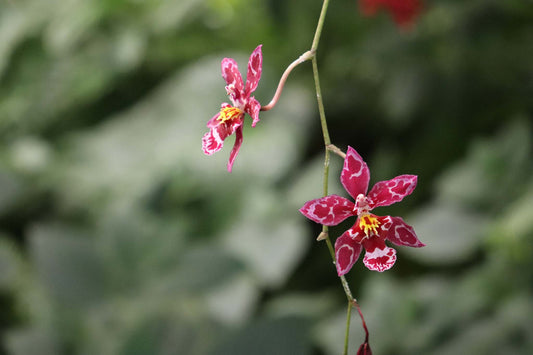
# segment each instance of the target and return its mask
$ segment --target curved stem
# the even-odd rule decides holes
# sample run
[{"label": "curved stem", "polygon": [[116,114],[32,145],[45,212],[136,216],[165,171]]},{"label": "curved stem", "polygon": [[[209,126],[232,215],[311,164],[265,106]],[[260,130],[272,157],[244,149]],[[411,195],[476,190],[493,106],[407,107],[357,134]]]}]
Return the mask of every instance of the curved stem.
[{"label": "curved stem", "polygon": [[363,328],[364,328],[365,334],[365,343],[368,343],[369,339],[369,332],[363,315],[359,305],[357,301],[354,300],[352,303],[353,305],[357,310],[361,319]]},{"label": "curved stem", "polygon": [[316,50],[318,46],[322,31],[329,3],[329,0],[324,0],[318,23],[315,32],[312,44],[311,49],[303,54],[296,60],[290,64],[284,72],[279,82],[274,96],[270,102],[266,105],[261,107],[260,111],[267,111],[271,109],[276,105],[278,101],[287,79],[292,70],[297,66],[302,63],[310,59],[314,59],[315,57]]},{"label": "curved stem", "polygon": [[284,87],[286,81],[289,75],[294,68],[300,64],[314,57],[314,50],[309,50],[301,55],[301,56],[290,64],[284,72],[280,80],[276,91],[271,101],[266,105],[261,107],[261,111],[267,111],[271,109],[276,105],[279,98]]}]

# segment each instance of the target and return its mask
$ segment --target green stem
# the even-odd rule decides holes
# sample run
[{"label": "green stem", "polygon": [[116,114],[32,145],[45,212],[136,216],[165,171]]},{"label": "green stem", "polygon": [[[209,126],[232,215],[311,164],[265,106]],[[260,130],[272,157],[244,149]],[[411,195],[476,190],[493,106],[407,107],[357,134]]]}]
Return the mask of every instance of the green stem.
[{"label": "green stem", "polygon": [[[318,68],[316,53],[320,39],[329,3],[329,0],[324,0],[319,19],[310,51],[313,53],[312,61],[313,73],[319,113],[325,148],[323,183],[323,192],[324,196],[328,196],[329,176],[330,150],[339,155],[340,150],[331,143],[322,96]],[[344,349],[343,355],[348,355],[349,333],[351,317],[351,308],[357,302],[353,297],[348,284],[344,276],[340,276],[340,278],[348,303]],[[329,251],[333,261],[336,263],[335,252],[328,233],[328,226],[323,226],[320,238],[325,240]]]},{"label": "green stem", "polygon": [[318,47],[318,46],[322,31],[325,20],[326,15],[329,3],[329,0],[324,0],[319,19],[313,40],[311,50],[315,52]]},{"label": "green stem", "polygon": [[352,302],[348,302],[347,313],[346,325],[345,334],[345,339],[344,346],[343,355],[348,355],[349,335],[350,324],[351,320],[351,316]]}]

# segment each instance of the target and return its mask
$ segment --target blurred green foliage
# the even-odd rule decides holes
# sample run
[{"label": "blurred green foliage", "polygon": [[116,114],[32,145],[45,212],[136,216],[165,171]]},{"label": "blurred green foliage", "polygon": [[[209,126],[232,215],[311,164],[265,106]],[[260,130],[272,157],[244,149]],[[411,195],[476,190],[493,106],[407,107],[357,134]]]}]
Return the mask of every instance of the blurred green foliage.
[{"label": "blurred green foliage", "polygon": [[[295,69],[276,109],[262,114],[257,128],[246,127],[243,147],[231,174],[224,170],[230,147],[208,158],[201,153],[200,143],[206,124],[226,98],[219,66],[223,56],[235,57],[243,70],[250,51],[263,42],[264,72],[256,98],[268,103],[284,68],[309,47],[322,1],[295,0],[63,1],[0,1],[0,301],[1,354],[17,355],[96,354],[211,354],[341,354],[344,332],[345,300],[325,245],[313,241],[319,230],[296,211],[305,201],[322,195],[322,145],[309,65]],[[400,249],[396,267],[383,274],[369,272],[359,262],[347,277],[371,328],[370,342],[375,354],[531,354],[533,350],[533,139],[533,6],[526,0],[429,1],[414,31],[400,33],[386,15],[362,19],[353,0],[332,1],[318,55],[323,93],[333,142],[344,149],[349,143],[369,161],[373,182],[404,173],[419,174],[419,185],[412,197],[376,213],[404,216],[427,246],[416,250]],[[330,192],[344,194],[337,179],[343,161],[333,156]],[[355,351],[364,334],[354,314],[351,331],[351,350]],[[331,229],[336,238],[349,223]]]}]

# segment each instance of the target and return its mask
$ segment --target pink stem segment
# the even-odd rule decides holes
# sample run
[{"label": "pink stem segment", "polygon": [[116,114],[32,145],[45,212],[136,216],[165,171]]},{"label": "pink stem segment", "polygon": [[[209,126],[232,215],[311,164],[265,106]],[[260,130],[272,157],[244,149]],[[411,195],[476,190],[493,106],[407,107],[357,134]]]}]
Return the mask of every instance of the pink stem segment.
[{"label": "pink stem segment", "polygon": [[270,103],[265,106],[261,106],[261,111],[267,111],[271,109],[276,105],[278,101],[286,81],[289,75],[294,68],[300,64],[304,62],[313,58],[315,54],[315,50],[309,50],[303,54],[289,65],[283,74],[281,78],[274,96]]}]

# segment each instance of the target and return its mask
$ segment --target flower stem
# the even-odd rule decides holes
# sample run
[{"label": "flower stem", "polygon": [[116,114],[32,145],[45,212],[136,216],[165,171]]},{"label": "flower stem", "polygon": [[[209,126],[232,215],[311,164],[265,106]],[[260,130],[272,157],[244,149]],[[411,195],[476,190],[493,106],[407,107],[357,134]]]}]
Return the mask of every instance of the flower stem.
[{"label": "flower stem", "polygon": [[[312,60],[313,74],[317,99],[319,114],[325,147],[323,182],[323,190],[324,196],[328,196],[329,174],[330,151],[344,158],[346,155],[337,147],[331,143],[325,112],[322,96],[318,68],[316,53],[320,39],[328,7],[330,0],[324,0],[317,26],[313,40],[311,50],[313,54]],[[353,297],[347,281],[344,276],[339,276],[348,302],[344,348],[343,354],[348,355],[349,337],[349,333],[351,317],[351,312],[352,306],[356,306],[360,315],[363,320],[363,325],[368,338],[368,332],[357,301]],[[336,264],[335,252],[328,233],[328,227],[323,225],[322,232],[318,238],[325,241],[333,261]]]},{"label": "flower stem", "polygon": [[278,101],[287,79],[289,75],[295,67],[304,62],[314,57],[314,50],[309,50],[301,55],[301,56],[290,64],[284,72],[280,80],[274,96],[270,102],[266,105],[261,107],[261,111],[267,111],[271,109],[276,105]]},{"label": "flower stem", "polygon": [[348,355],[349,335],[350,324],[351,320],[351,316],[352,302],[348,302],[347,311],[346,327],[345,332],[345,340],[344,344],[343,355]]},{"label": "flower stem", "polygon": [[344,159],[346,158],[346,154],[340,149],[334,145],[332,144],[330,144],[326,146],[326,150],[327,149],[332,152],[338,155]]},{"label": "flower stem", "polygon": [[369,332],[363,315],[359,305],[357,301],[355,299],[352,303],[353,305],[357,310],[361,319],[363,328],[364,328],[365,334],[365,343],[368,343],[369,339]]},{"label": "flower stem", "polygon": [[[321,90],[316,53],[320,40],[329,3],[329,0],[324,0],[315,32],[311,48],[290,64],[284,72],[280,80],[275,93],[271,101],[266,105],[261,107],[261,111],[267,111],[273,108],[277,103],[289,75],[296,66],[311,59],[319,114],[325,148],[323,182],[323,195],[328,196],[329,176],[330,151],[344,158],[347,156],[337,147],[331,143],[327,123]],[[344,276],[340,276],[341,283],[347,298],[348,304],[346,325],[344,349],[343,355],[348,355],[349,333],[352,307],[356,307],[361,317],[366,334],[366,339],[368,339],[368,331],[358,304],[355,298],[353,297],[347,281]],[[330,254],[335,265],[336,262],[335,251],[328,233],[328,226],[322,225],[322,231],[316,240],[325,240]]]},{"label": "flower stem", "polygon": [[329,0],[324,0],[323,3],[317,26],[313,40],[311,48],[311,50],[317,51],[316,50],[318,47],[326,15],[329,4]]}]

